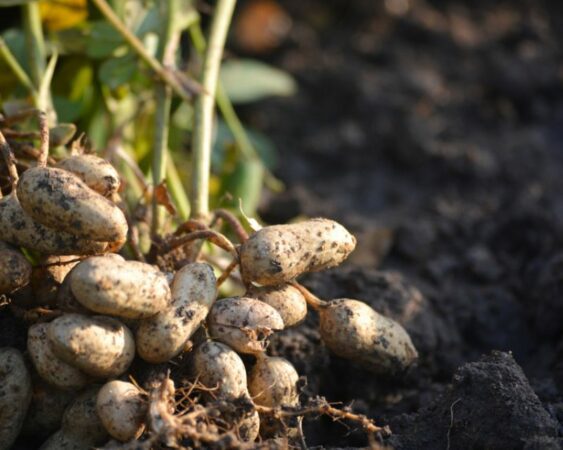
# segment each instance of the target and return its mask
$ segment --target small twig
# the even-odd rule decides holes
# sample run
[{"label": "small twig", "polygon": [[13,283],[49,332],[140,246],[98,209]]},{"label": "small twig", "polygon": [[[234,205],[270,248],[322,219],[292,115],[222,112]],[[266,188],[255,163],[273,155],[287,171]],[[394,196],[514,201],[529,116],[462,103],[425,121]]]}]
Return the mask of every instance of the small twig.
[{"label": "small twig", "polygon": [[240,221],[229,211],[225,209],[219,209],[214,211],[214,216],[212,221],[209,227],[212,227],[221,219],[225,220],[229,224],[233,231],[236,235],[240,243],[242,243],[248,240],[249,236]]},{"label": "small twig", "polygon": [[0,151],[1,151],[6,164],[11,181],[11,187],[13,192],[15,192],[16,186],[19,179],[16,166],[16,161],[13,153],[9,145],[1,131],[0,132]]},{"label": "small twig", "polygon": [[[121,20],[114,12],[106,0],[92,0],[93,2],[111,25],[118,31],[128,44],[139,56],[157,75],[160,79],[170,86],[177,95],[184,100],[190,102],[191,96],[182,84],[180,84],[172,72],[163,67],[158,60],[148,53],[143,44],[125,25]],[[189,85],[194,92],[199,92],[203,89],[195,80],[189,79]]]},{"label": "small twig", "polygon": [[302,407],[281,407],[275,408],[257,405],[255,405],[255,409],[260,413],[273,415],[275,417],[280,419],[284,417],[296,417],[308,415],[325,415],[337,420],[348,420],[359,424],[367,433],[374,434],[380,433],[385,436],[391,435],[391,432],[388,426],[379,427],[373,421],[364,415],[350,412],[350,411],[339,409],[331,405],[323,398],[318,397],[309,400],[308,404]]},{"label": "small twig", "polygon": [[208,230],[209,228],[205,223],[199,220],[193,219],[189,219],[180,225],[179,225],[174,233],[177,236],[185,233],[189,233],[195,231],[204,230]]},{"label": "small twig", "polygon": [[183,236],[171,238],[160,247],[160,254],[166,254],[176,248],[197,240],[205,239],[217,246],[228,252],[238,259],[238,252],[230,240],[220,233],[213,230],[198,230]]},{"label": "small twig", "polygon": [[315,295],[310,291],[299,283],[295,281],[288,283],[290,284],[297,289],[298,289],[305,299],[308,305],[312,307],[313,309],[317,310],[324,307],[328,304],[326,301],[322,300]]},{"label": "small twig", "polygon": [[454,406],[463,399],[459,398],[458,398],[451,404],[450,409],[450,424],[447,433],[447,445],[446,450],[450,450],[450,443],[451,445],[450,438],[451,430],[452,430],[454,423]]},{"label": "small twig", "polygon": [[237,267],[239,263],[238,259],[234,259],[224,270],[220,277],[219,277],[217,281],[216,286],[219,287],[223,284],[223,282],[227,280],[231,274],[233,270]]}]

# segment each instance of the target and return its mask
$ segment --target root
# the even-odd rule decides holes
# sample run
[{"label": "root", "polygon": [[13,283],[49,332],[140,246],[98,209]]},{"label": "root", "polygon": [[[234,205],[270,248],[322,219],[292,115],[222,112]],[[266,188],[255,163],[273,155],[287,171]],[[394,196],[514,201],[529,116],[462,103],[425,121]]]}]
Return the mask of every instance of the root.
[{"label": "root", "polygon": [[49,129],[47,117],[46,113],[43,111],[38,111],[37,114],[40,129],[39,134],[40,143],[39,152],[37,163],[39,167],[46,167],[49,155]]},{"label": "root", "polygon": [[[213,394],[214,389],[206,387],[196,380],[178,389],[174,389],[174,383],[167,377],[149,393],[148,430],[144,440],[136,440],[122,445],[118,448],[133,450],[148,450],[160,444],[175,448],[249,449],[270,448],[280,448],[280,439],[287,444],[287,436],[262,442],[247,442],[239,435],[238,428],[242,421],[256,412],[278,419],[284,426],[284,431],[288,432],[290,428],[284,421],[293,420],[292,426],[298,426],[303,417],[325,415],[336,421],[344,420],[358,424],[373,439],[377,436],[387,436],[391,433],[388,427],[380,427],[364,415],[354,413],[347,409],[340,409],[330,404],[322,397],[311,398],[303,405],[292,407],[283,407],[273,408],[255,405],[249,397],[244,396],[231,400],[216,399]],[[201,404],[203,397],[211,399],[204,404]],[[109,450],[116,447],[106,446],[104,450]]]},{"label": "root", "polygon": [[249,236],[240,221],[229,211],[225,209],[219,209],[214,211],[214,215],[210,227],[212,227],[218,223],[222,220],[228,223],[231,228],[237,237],[240,243],[242,243],[248,240]]},{"label": "root", "polygon": [[16,186],[19,179],[16,166],[16,161],[13,153],[11,149],[2,132],[0,132],[0,150],[5,161],[11,181],[12,186],[12,190],[15,191]]},{"label": "root", "polygon": [[197,240],[205,239],[222,249],[234,256],[238,261],[238,252],[230,240],[220,233],[216,231],[208,229],[191,232],[186,235],[177,237],[173,237],[164,242],[160,247],[159,252],[160,255],[165,255],[176,248]]}]

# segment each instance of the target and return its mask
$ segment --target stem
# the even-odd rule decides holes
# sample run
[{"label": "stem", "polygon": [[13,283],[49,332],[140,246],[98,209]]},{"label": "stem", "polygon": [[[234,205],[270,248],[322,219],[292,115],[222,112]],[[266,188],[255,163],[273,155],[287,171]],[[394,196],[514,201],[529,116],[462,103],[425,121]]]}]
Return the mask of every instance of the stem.
[{"label": "stem", "polygon": [[[265,167],[254,146],[249,138],[247,133],[223,87],[220,79],[217,84],[216,97],[217,105],[225,122],[232,134],[237,146],[245,158],[258,160],[264,168],[265,182],[269,188],[276,192],[282,191],[284,187],[282,182],[273,175],[269,169]],[[205,51],[206,45],[205,38],[202,32],[199,22],[195,22],[189,29],[192,42],[197,52],[201,54]]]},{"label": "stem", "polygon": [[325,301],[320,299],[306,288],[297,282],[296,281],[288,283],[290,284],[297,289],[298,289],[305,299],[308,305],[317,311],[321,308],[326,306],[329,304]]},{"label": "stem", "polygon": [[198,95],[195,104],[195,113],[194,130],[192,146],[193,150],[191,202],[192,208],[192,217],[206,219],[209,213],[209,179],[211,152],[213,118],[215,98],[220,65],[228,30],[236,1],[232,0],[218,0],[212,21],[209,40],[204,58],[201,80],[205,93]]},{"label": "stem", "polygon": [[3,58],[18,80],[29,92],[33,98],[35,104],[36,103],[38,94],[36,89],[32,81],[17,60],[6,44],[4,40],[0,36],[0,54]]},{"label": "stem", "polygon": [[[186,101],[191,101],[191,95],[176,78],[171,71],[167,70],[159,61],[148,53],[143,44],[125,25],[115,13],[109,5],[106,0],[92,0],[96,6],[104,16],[109,23],[118,31],[128,44],[138,55],[157,75],[165,83],[181,98]],[[201,89],[201,86],[191,79],[189,84],[196,89]]]},{"label": "stem", "polygon": [[[164,181],[166,173],[168,144],[169,124],[172,94],[170,87],[160,80],[157,84],[155,91],[156,97],[155,127],[152,160],[152,172],[154,189]],[[162,25],[157,53],[157,58],[165,66],[171,66],[174,62],[174,55],[179,37],[175,30],[175,18],[178,13],[178,0],[168,0],[159,3],[159,13]],[[164,217],[165,209],[158,204],[157,197],[153,193],[152,206],[152,220],[151,231],[153,236],[159,233]]]},{"label": "stem", "polygon": [[166,173],[167,184],[181,220],[187,220],[190,214],[190,207],[189,200],[186,194],[182,181],[171,157],[167,158]]},{"label": "stem", "polygon": [[43,111],[38,111],[38,119],[40,131],[40,141],[39,156],[37,162],[38,167],[47,167],[48,158],[49,154],[49,129],[47,117],[46,113]]},{"label": "stem", "polygon": [[164,255],[175,249],[188,243],[197,240],[205,239],[234,256],[235,259],[238,259],[238,252],[230,240],[220,233],[213,230],[208,229],[206,230],[200,230],[194,231],[186,235],[172,238],[163,244],[159,250],[161,255]]},{"label": "stem", "polygon": [[[27,53],[29,57],[31,76],[36,89],[40,86],[46,66],[46,52],[41,22],[38,2],[29,2],[23,5],[22,10],[26,39]],[[36,105],[39,109],[46,110],[46,105]]]}]

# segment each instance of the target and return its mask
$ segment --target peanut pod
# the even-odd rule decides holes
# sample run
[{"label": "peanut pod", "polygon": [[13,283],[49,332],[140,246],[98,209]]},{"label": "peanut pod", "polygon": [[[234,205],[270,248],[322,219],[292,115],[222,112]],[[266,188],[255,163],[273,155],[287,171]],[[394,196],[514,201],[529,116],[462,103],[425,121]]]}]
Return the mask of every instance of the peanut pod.
[{"label": "peanut pod", "polygon": [[168,306],[171,295],[167,279],[164,273],[154,266],[137,261],[127,261],[113,257],[100,256],[86,259],[76,266],[69,276],[71,290],[77,301],[89,310],[99,313],[134,319],[141,319],[153,316]]},{"label": "peanut pod", "polygon": [[287,284],[277,286],[265,286],[259,287],[255,286],[251,286],[246,295],[264,302],[276,309],[280,315],[284,323],[285,328],[296,325],[305,319],[307,312],[307,304],[305,299],[299,290],[291,285]]},{"label": "peanut pod", "polygon": [[244,297],[231,297],[216,301],[208,316],[208,323],[210,336],[228,345],[237,351],[243,353],[254,354],[263,352],[266,348],[268,343],[267,339],[272,333],[284,329],[284,324],[282,318],[274,308],[267,304],[255,299]]},{"label": "peanut pod", "polygon": [[13,193],[0,200],[0,232],[3,240],[17,246],[21,246],[33,250],[50,255],[90,255],[103,253],[109,245],[105,242],[98,242],[91,239],[78,237],[72,234],[49,228],[34,220],[23,210],[17,197]]},{"label": "peanut pod", "polygon": [[0,294],[9,294],[27,285],[30,281],[32,270],[31,264],[20,251],[1,241],[0,242]]},{"label": "peanut pod", "polygon": [[217,296],[216,279],[212,268],[208,264],[200,263],[193,263],[185,266],[176,273],[172,285],[172,300],[169,306],[155,316],[141,322],[136,334],[137,351],[144,360],[153,363],[160,363],[165,362],[181,353],[187,342],[205,319]]},{"label": "peanut pod", "polygon": [[7,450],[11,448],[21,429],[31,400],[32,392],[31,380],[30,375],[26,367],[22,354],[14,348],[5,347],[0,349],[0,384],[2,388],[0,391],[0,450]]},{"label": "peanut pod", "polygon": [[128,228],[127,222],[123,213],[115,204],[91,189],[75,175],[62,169],[39,167],[35,167],[25,171],[20,178],[17,187],[17,195],[25,212],[38,222],[53,229],[66,232],[84,239],[107,242],[121,242],[126,240]]},{"label": "peanut pod", "polygon": [[356,239],[343,226],[332,220],[317,218],[295,224],[267,226],[253,234],[240,248],[241,271],[245,280],[255,282],[262,285],[278,285],[292,280],[305,272],[315,272],[339,265],[355,249]]},{"label": "peanut pod", "polygon": [[365,303],[350,299],[337,299],[330,302],[319,309],[320,321],[320,334],[327,347],[338,356],[356,361],[375,373],[390,374],[403,371],[416,361],[418,354],[408,334],[400,324],[378,313]]},{"label": "peanut pod", "polygon": [[135,355],[135,345],[132,333],[126,326],[114,319],[103,316],[86,316],[71,313],[61,316],[50,323],[47,332],[48,337],[54,352],[59,358],[87,374],[95,377],[106,378],[119,376],[127,370]]},{"label": "peanut pod", "polygon": [[80,155],[74,155],[64,159],[57,164],[56,167],[71,172],[83,181],[89,188],[106,197],[110,196],[118,191],[121,183],[119,175],[115,168],[106,160],[95,155],[89,154],[84,154]]}]

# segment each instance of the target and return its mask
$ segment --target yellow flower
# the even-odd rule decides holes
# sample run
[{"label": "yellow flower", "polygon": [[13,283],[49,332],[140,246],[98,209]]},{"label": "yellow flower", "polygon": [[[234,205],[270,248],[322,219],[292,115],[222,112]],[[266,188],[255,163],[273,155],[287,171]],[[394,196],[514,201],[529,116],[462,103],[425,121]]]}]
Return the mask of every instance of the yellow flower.
[{"label": "yellow flower", "polygon": [[86,20],[88,15],[87,0],[40,0],[39,5],[42,20],[46,28],[50,31],[57,31],[72,27]]}]

